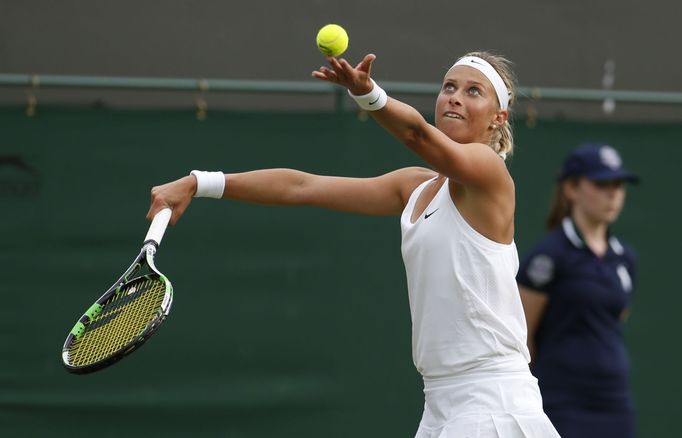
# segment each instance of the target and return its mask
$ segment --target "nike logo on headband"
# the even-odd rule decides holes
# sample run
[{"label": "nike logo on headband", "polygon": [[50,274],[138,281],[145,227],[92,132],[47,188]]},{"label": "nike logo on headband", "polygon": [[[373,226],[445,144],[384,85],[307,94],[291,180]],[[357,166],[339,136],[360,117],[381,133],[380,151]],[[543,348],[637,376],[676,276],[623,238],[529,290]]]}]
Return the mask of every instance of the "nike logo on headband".
[{"label": "nike logo on headband", "polygon": [[453,66],[454,67],[458,65],[465,65],[478,70],[491,82],[497,96],[500,107],[503,110],[507,110],[509,105],[510,90],[507,87],[504,81],[497,70],[485,60],[481,58],[473,56],[466,56],[459,59]]}]

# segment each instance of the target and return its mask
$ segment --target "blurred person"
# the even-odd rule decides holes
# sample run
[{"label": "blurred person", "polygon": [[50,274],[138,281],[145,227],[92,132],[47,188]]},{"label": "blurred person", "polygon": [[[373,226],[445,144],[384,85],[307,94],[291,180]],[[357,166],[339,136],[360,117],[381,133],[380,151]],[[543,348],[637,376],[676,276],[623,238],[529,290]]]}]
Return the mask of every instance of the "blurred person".
[{"label": "blurred person", "polygon": [[514,239],[515,186],[505,164],[505,157],[512,152],[513,142],[508,116],[515,85],[508,60],[485,52],[475,52],[460,58],[446,73],[436,101],[435,126],[428,123],[414,108],[391,97],[369,77],[375,56],[369,54],[354,68],[345,59],[327,58],[330,67],[321,67],[312,73],[315,78],[345,86],[361,108],[369,112],[379,124],[434,168],[408,167],[373,178],[352,178],[316,175],[289,169],[269,169],[237,173],[191,171],[190,176],[153,188],[148,220],[163,207],[173,208],[171,224],[176,223],[194,197],[204,196],[273,205],[309,205],[362,214],[400,216],[403,259],[406,267],[412,324],[414,363],[424,379],[425,409],[416,437],[545,438],[558,436],[543,410],[537,381],[529,372],[525,320],[515,278],[519,262]]},{"label": "blurred person", "polygon": [[577,147],[565,160],[555,190],[553,201],[547,222],[549,232],[524,258],[517,278],[527,320],[529,348],[533,359],[531,369],[539,381],[546,413],[563,438],[628,438],[636,436],[633,402],[629,386],[629,361],[623,337],[623,323],[627,316],[636,275],[636,259],[632,249],[611,233],[609,227],[618,217],[625,203],[625,182],[638,182],[638,177],[625,169],[617,151],[610,146],[601,144],[587,144]]}]

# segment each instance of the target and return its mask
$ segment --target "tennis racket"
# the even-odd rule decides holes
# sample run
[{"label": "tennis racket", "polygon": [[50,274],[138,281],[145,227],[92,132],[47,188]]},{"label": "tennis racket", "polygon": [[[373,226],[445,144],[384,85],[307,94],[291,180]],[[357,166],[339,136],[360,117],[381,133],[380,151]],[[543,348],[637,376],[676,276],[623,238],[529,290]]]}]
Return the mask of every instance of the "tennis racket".
[{"label": "tennis racket", "polygon": [[121,276],[80,318],[68,335],[62,350],[62,362],[69,372],[80,374],[88,373],[100,370],[116,362],[137,349],[154,333],[169,313],[172,304],[173,292],[171,283],[155,266],[154,257],[171,217],[171,209],[167,208],[158,212],[153,219],[140,252],[131,265]]}]

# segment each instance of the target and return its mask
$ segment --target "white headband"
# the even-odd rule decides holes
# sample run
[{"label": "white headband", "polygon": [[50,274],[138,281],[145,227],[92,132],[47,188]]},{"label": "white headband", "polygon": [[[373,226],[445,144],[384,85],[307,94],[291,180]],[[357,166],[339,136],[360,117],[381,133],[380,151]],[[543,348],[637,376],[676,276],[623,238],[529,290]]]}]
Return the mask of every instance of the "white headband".
[{"label": "white headband", "polygon": [[465,65],[476,69],[483,73],[493,86],[496,92],[501,110],[507,110],[508,108],[509,99],[508,90],[502,78],[496,70],[486,61],[480,57],[470,56],[466,56],[459,59],[453,66]]}]

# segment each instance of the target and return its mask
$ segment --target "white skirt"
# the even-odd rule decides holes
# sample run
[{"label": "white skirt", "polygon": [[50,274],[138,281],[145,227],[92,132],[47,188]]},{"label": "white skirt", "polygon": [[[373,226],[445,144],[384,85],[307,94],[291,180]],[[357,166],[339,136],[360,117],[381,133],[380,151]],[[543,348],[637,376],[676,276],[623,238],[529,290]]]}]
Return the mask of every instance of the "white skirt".
[{"label": "white skirt", "polygon": [[415,438],[555,438],[559,435],[542,409],[542,401],[536,379],[529,372],[490,373],[435,379],[424,379],[425,406],[424,413]]}]

